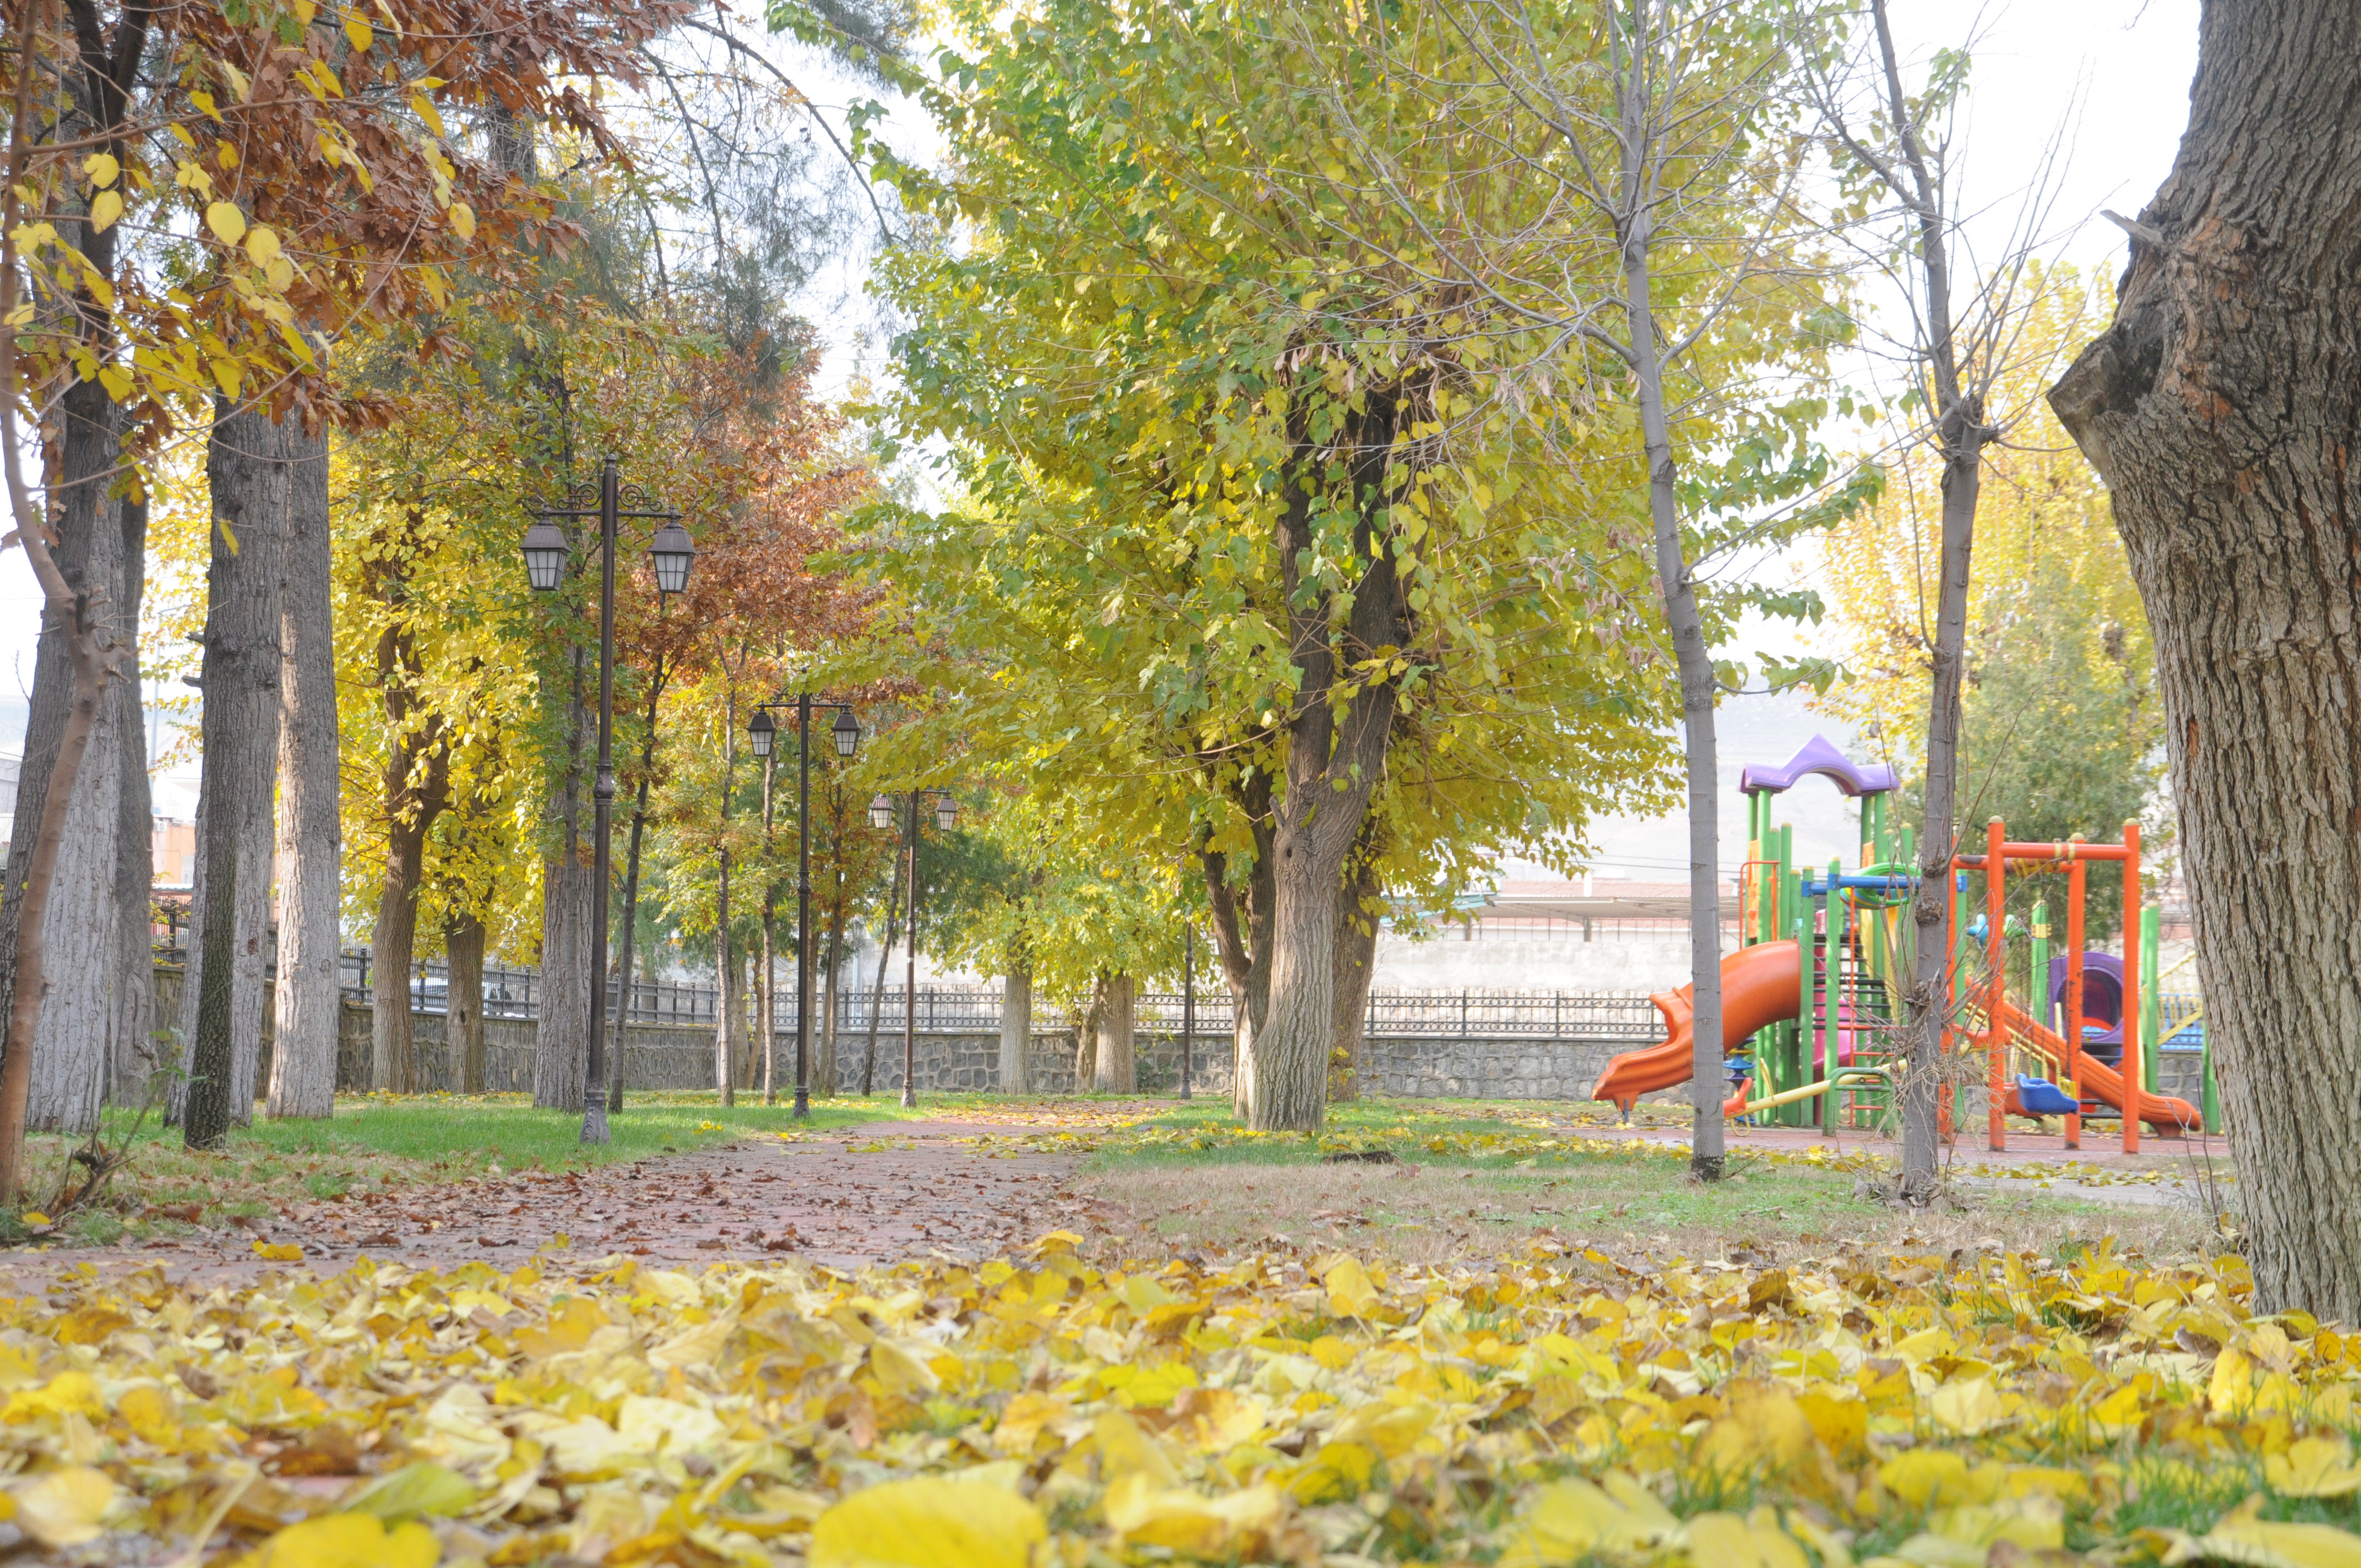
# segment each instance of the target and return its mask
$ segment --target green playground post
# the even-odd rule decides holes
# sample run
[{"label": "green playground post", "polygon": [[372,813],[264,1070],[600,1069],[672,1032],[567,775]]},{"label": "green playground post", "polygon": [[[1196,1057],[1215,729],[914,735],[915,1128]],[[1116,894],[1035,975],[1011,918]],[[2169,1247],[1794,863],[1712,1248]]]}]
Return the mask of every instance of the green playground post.
[{"label": "green playground post", "polygon": [[2027,1014],[2054,1029],[2054,1018],[2048,1001],[2049,938],[2051,933],[2046,900],[2037,900],[2031,910],[2028,981],[2026,995]]},{"label": "green playground post", "polygon": [[2210,1042],[2212,1026],[2208,1024],[2202,1044],[2201,1061],[2202,1080],[2202,1113],[2204,1130],[2210,1135],[2219,1135],[2223,1129],[2222,1118]]},{"label": "green playground post", "polygon": [[2159,970],[2160,936],[2160,910],[2151,906],[2139,911],[2139,970],[2141,998],[2141,1038],[2143,1081],[2153,1092],[2161,1093],[2160,1083],[2161,987],[2155,982]]}]

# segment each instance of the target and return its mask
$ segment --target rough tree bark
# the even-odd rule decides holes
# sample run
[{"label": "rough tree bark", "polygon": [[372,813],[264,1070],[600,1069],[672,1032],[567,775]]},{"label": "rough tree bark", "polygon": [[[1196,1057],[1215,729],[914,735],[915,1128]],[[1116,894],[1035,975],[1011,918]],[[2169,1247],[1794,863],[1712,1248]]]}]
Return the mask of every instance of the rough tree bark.
[{"label": "rough tree bark", "polygon": [[1333,1025],[1336,913],[1343,869],[1384,766],[1398,695],[1396,681],[1357,675],[1353,695],[1340,705],[1331,699],[1354,662],[1410,642],[1409,628],[1388,523],[1388,476],[1402,393],[1399,388],[1371,388],[1359,409],[1344,413],[1336,452],[1347,465],[1356,506],[1352,559],[1367,564],[1340,627],[1334,624],[1337,593],[1301,579],[1300,566],[1314,547],[1313,498],[1303,479],[1323,456],[1305,444],[1300,474],[1279,518],[1278,542],[1297,689],[1286,723],[1285,790],[1274,805],[1268,1000],[1245,1062],[1252,1080],[1246,1123],[1258,1130],[1313,1130],[1323,1124]]},{"label": "rough tree bark", "polygon": [[[84,1133],[96,1124],[122,1000],[118,971],[99,958],[121,950],[125,905],[117,888],[126,856],[148,856],[148,824],[142,822],[131,844],[123,843],[124,725],[138,728],[137,692],[111,680],[94,708],[80,768],[62,801],[65,816],[44,924],[49,982],[35,1032],[25,1124],[31,1127]],[[106,495],[119,455],[116,412],[102,387],[82,382],[64,395],[49,509],[59,538],[58,563],[71,585],[94,594],[90,628],[118,651],[126,652],[137,642],[136,599],[126,618],[125,589],[140,567],[126,560],[120,501]],[[54,672],[36,668],[36,709],[28,727],[17,821],[37,822],[49,790],[49,767],[64,726],[73,683],[59,626],[46,624],[36,659],[61,666]],[[38,702],[44,674],[49,675],[49,703]],[[137,929],[146,930],[143,896]]]},{"label": "rough tree bark", "polygon": [[2259,1310],[2303,1309],[2324,1318],[2361,1321],[2361,1103],[2351,1091],[2361,1039],[2361,236],[2348,217],[2361,192],[2361,55],[2352,48],[2350,6],[2323,0],[2205,6],[2190,123],[2169,178],[2138,219],[2114,322],[2051,391],[2052,406],[2103,477],[2152,627],[2207,1015]]},{"label": "rough tree bark", "polygon": [[1330,1073],[1330,1099],[1354,1102],[1361,1097],[1368,997],[1373,977],[1382,890],[1378,871],[1375,815],[1366,821],[1347,866],[1338,906]]},{"label": "rough tree bark", "polygon": [[631,1003],[641,863],[657,736],[656,725],[661,694],[665,685],[667,672],[660,660],[648,685],[643,737],[628,847],[619,933],[612,943],[616,971],[613,993],[612,1034],[608,1055],[609,1106],[609,1113],[621,1112],[628,1022]]},{"label": "rough tree bark", "polygon": [[1089,1002],[1073,1028],[1072,1093],[1081,1094],[1096,1091],[1098,1047],[1102,1020],[1106,1005],[1106,976],[1100,974],[1094,978]]},{"label": "rough tree bark", "polygon": [[1233,1112],[1242,1122],[1247,1118],[1252,1100],[1250,1069],[1255,1034],[1268,1011],[1270,924],[1274,895],[1269,778],[1265,770],[1256,769],[1244,782],[1239,803],[1254,838],[1254,858],[1238,886],[1232,886],[1232,867],[1225,852],[1200,851],[1218,957],[1233,1002]]},{"label": "rough tree bark", "polygon": [[202,766],[186,1013],[192,1015],[183,1124],[187,1147],[215,1148],[234,1121],[249,1115],[264,999],[263,970],[280,710],[282,563],[290,504],[285,429],[261,409],[217,403],[206,466],[214,516],[202,668]]},{"label": "rough tree bark", "polygon": [[152,805],[146,722],[136,634],[143,596],[147,503],[126,500],[120,510],[123,563],[121,616],[126,633],[110,700],[119,704],[121,718],[115,729],[119,745],[115,894],[118,950],[113,1025],[110,1033],[110,1096],[117,1104],[146,1105],[152,1072],[159,1060],[154,1000]]},{"label": "rough tree bark", "polygon": [[325,1118],[333,1113],[340,1004],[340,791],[337,704],[331,604],[333,553],[329,526],[326,437],[306,433],[291,417],[282,428],[290,504],[284,558],[281,643],[278,883],[280,901],[273,1049],[266,1111],[275,1118]]},{"label": "rough tree bark", "polygon": [[1030,1017],[1032,1006],[1032,974],[1029,961],[1013,964],[1004,979],[999,1048],[999,1091],[1004,1093],[1029,1093],[1032,1088],[1029,1072]]},{"label": "rough tree bark", "polygon": [[731,944],[731,881],[732,857],[728,839],[734,781],[737,726],[734,692],[726,695],[722,741],[724,753],[719,806],[720,838],[715,934],[718,1005],[714,1045],[716,1086],[721,1105],[733,1107],[736,1102],[736,1078],[744,1031],[742,995],[732,1004],[737,968]]},{"label": "rough tree bark", "polygon": [[486,1076],[483,982],[487,932],[481,917],[470,909],[447,914],[444,928],[447,977],[445,1027],[446,1057],[459,1093],[483,1094]]},{"label": "rough tree bark", "polygon": [[811,1093],[818,1098],[833,1098],[837,1091],[839,1018],[841,975],[845,956],[845,914],[840,897],[832,902],[826,935],[823,1009],[811,1071]]},{"label": "rough tree bark", "polygon": [[1118,973],[1105,977],[1097,1010],[1093,1086],[1097,1092],[1129,1094],[1137,1092],[1135,1028],[1136,981],[1129,974]]}]

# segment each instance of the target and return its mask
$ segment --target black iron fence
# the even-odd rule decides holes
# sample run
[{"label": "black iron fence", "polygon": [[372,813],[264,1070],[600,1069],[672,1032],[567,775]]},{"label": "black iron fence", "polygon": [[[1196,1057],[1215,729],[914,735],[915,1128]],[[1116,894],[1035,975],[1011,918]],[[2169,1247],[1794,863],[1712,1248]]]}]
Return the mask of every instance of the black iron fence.
[{"label": "black iron fence", "polygon": [[[1367,1000],[1367,1030],[1371,1036],[1579,1039],[1646,1043],[1663,1033],[1653,1005],[1642,993],[1564,991],[1493,991],[1470,988],[1447,992],[1376,992]],[[938,985],[917,988],[915,1022],[921,1033],[996,1033],[1002,1018],[1002,993],[997,987]],[[634,981],[628,1021],[711,1026],[719,1005],[718,987],[691,981]],[[903,1026],[906,992],[847,984],[837,992],[838,1031],[895,1033]],[[538,1015],[539,979],[536,970],[487,963],[483,972],[483,1014],[489,1018],[533,1019]],[[1182,1022],[1185,1000],[1179,992],[1140,993],[1134,1001],[1135,1028],[1153,1033],[1177,1033]],[[448,1009],[448,969],[440,959],[414,965],[410,989],[413,1010],[437,1014]],[[1201,1036],[1226,1036],[1233,1028],[1233,1002],[1225,988],[1200,989],[1193,1000],[1195,1031]],[[369,1000],[368,955],[350,951],[344,956],[344,989],[349,1000]],[[1069,1028],[1074,1020],[1065,1012],[1036,1003],[1034,1025],[1044,1029]],[[788,984],[776,992],[780,1027],[790,1030],[795,1014],[795,990]]]}]

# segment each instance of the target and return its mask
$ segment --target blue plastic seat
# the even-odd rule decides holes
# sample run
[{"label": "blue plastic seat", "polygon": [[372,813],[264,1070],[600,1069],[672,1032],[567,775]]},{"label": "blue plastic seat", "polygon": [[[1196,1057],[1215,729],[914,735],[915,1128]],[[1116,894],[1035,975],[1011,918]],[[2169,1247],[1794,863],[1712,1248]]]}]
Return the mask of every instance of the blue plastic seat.
[{"label": "blue plastic seat", "polygon": [[2045,1079],[2019,1074],[2015,1080],[2019,1102],[2029,1115],[2062,1115],[2075,1113],[2079,1108],[2075,1101],[2055,1084]]}]

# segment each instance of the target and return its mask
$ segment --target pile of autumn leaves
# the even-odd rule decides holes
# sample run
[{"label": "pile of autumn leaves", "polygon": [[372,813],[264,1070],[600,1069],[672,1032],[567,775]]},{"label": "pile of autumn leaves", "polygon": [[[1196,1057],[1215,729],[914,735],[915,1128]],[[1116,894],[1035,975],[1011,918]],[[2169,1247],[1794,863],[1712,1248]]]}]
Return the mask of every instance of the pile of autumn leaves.
[{"label": "pile of autumn leaves", "polygon": [[1346,1257],[1091,1262],[1058,1233],[1015,1263],[910,1265],[853,1279],[794,1263],[683,1274],[619,1266],[581,1279],[474,1266],[436,1277],[382,1264],[192,1296],[148,1274],[5,1303],[0,1354],[6,1524],[63,1560],[220,1562],[287,1568],[581,1562],[1016,1568],[1185,1560],[1301,1563],[1668,1562],[1704,1565],[1959,1564],[2207,1560],[2305,1567],[2361,1563],[2361,1540],[2338,1528],[2361,1484],[2346,1443],[2361,1345],[2296,1314],[2253,1318],[2242,1264],[2144,1270],[2114,1255],[1834,1258],[1781,1272],[1543,1254],[1448,1272],[1384,1273]]}]

